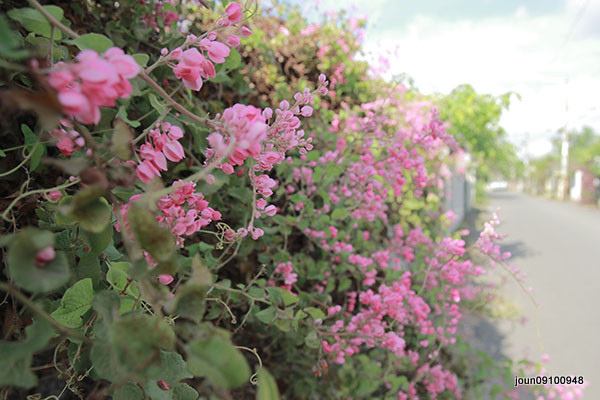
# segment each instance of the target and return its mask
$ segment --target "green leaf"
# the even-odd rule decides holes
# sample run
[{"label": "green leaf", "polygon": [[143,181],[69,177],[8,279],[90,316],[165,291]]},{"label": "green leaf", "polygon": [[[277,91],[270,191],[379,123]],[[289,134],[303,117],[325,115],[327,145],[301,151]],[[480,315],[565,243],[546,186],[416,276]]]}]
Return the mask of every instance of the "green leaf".
[{"label": "green leaf", "polygon": [[316,331],[312,331],[306,336],[304,341],[307,346],[311,348],[316,349],[320,347],[320,342],[317,335]]},{"label": "green leaf", "polygon": [[172,388],[173,394],[173,400],[194,400],[198,399],[199,395],[197,391],[189,385],[185,383],[179,383]]},{"label": "green leaf", "polygon": [[14,282],[26,290],[32,292],[50,292],[64,285],[69,280],[70,274],[68,263],[66,258],[63,252],[56,252],[56,257],[42,267],[37,266],[35,259],[38,252],[47,247],[53,247],[54,243],[54,236],[51,232],[38,230],[33,228],[25,228],[18,233],[11,242],[8,249],[7,260],[10,275]]},{"label": "green leaf", "polygon": [[2,362],[0,362],[0,386],[15,386],[25,388],[30,388],[37,385],[37,377],[30,369],[34,353],[43,349],[48,341],[55,335],[50,323],[43,319],[35,319],[33,324],[28,326],[25,330],[26,334],[26,340],[19,342],[8,342],[0,341],[0,354],[2,354]]},{"label": "green leaf", "polygon": [[99,53],[103,53],[110,48],[114,46],[113,42],[107,37],[101,34],[93,33],[88,33],[81,36],[75,39],[67,41],[67,43],[75,45],[81,50],[90,49],[94,50]]},{"label": "green leaf", "polygon": [[80,256],[80,258],[75,272],[78,279],[91,278],[93,287],[98,287],[100,283],[101,273],[101,268],[98,256],[88,253],[85,253]]},{"label": "green leaf", "polygon": [[108,224],[102,232],[95,233],[84,231],[82,235],[84,240],[88,245],[90,250],[90,254],[96,256],[100,256],[108,247],[111,244],[114,231],[112,225]]},{"label": "green leaf", "polygon": [[341,208],[336,208],[331,215],[332,219],[344,219],[348,217],[348,214],[346,210]]},{"label": "green leaf", "polygon": [[352,282],[351,280],[345,277],[341,279],[338,285],[337,291],[340,292],[345,292],[351,286]]},{"label": "green leaf", "polygon": [[282,301],[282,291],[280,288],[274,287],[266,287],[265,289],[269,295],[269,296],[274,304],[277,304],[281,299]]},{"label": "green leaf", "polygon": [[127,376],[128,372],[119,360],[119,355],[117,352],[107,339],[97,334],[97,338],[94,342],[90,354],[90,358],[94,367],[93,371],[99,378],[114,382],[118,382]]},{"label": "green leaf", "polygon": [[283,300],[286,307],[299,301],[298,296],[294,295],[289,291],[284,289],[279,288],[281,291]]},{"label": "green leaf", "polygon": [[304,309],[304,311],[310,315],[314,320],[320,319],[324,319],[325,318],[325,314],[320,309],[313,307],[309,307]]},{"label": "green leaf", "polygon": [[239,53],[235,48],[231,48],[229,56],[226,59],[224,63],[224,68],[231,70],[238,68],[241,64],[241,57]]},{"label": "green leaf", "polygon": [[[131,121],[126,121],[121,119],[117,119],[114,124],[114,129],[111,141],[111,145],[110,149],[113,154],[122,160],[129,160],[133,154],[133,141],[134,139],[133,134],[127,123],[131,123]],[[122,107],[117,115],[118,116],[124,108]],[[139,122],[136,123],[139,127]]]},{"label": "green leaf", "polygon": [[120,302],[119,295],[112,290],[103,290],[95,295],[92,304],[93,309],[101,315],[105,322],[109,325],[119,318],[119,313],[118,311]]},{"label": "green leaf", "polygon": [[[20,9],[13,9],[8,11],[7,15],[12,19],[18,22],[27,30],[43,36],[47,38],[51,37],[52,26],[40,12],[31,8],[22,8]],[[60,22],[63,18],[63,11],[60,7],[52,5],[42,6],[47,11],[56,19]],[[58,29],[54,29],[54,40],[62,40],[62,32]]]},{"label": "green leaf", "polygon": [[45,145],[38,142],[38,138],[32,130],[27,125],[23,124],[21,126],[22,133],[23,133],[27,151],[32,154],[29,160],[30,164],[30,169],[33,173],[40,165],[41,159],[46,152]]},{"label": "green leaf", "polygon": [[145,67],[146,66],[148,61],[149,61],[149,57],[147,54],[141,53],[137,53],[132,56],[135,60],[141,67]]},{"label": "green leaf", "polygon": [[191,319],[200,320],[204,311],[204,300],[207,288],[212,284],[213,279],[207,267],[200,262],[200,257],[197,252],[192,259],[192,276],[181,288],[177,290],[175,300],[176,304],[175,313]]},{"label": "green leaf", "polygon": [[115,116],[115,118],[119,118],[126,122],[129,125],[135,128],[140,126],[141,124],[139,121],[131,120],[128,117],[126,108],[122,105]]},{"label": "green leaf", "polygon": [[205,339],[199,339],[193,342],[187,347],[190,354],[187,363],[189,371],[195,376],[201,377],[205,377],[215,385],[224,388],[235,388],[247,383],[250,376],[250,369],[246,360],[239,350],[234,347],[231,343],[220,337],[215,336]]},{"label": "green leaf", "polygon": [[[0,15],[0,56],[9,59],[17,60],[25,57],[30,53],[26,50],[21,48],[22,46],[22,42],[19,37],[10,27],[6,19],[3,15]],[[0,156],[4,157],[5,153],[0,150]]]},{"label": "green leaf", "polygon": [[132,313],[124,315],[120,320],[113,323],[109,333],[110,341],[119,357],[119,361],[130,371],[149,378],[155,378],[160,372],[160,350],[174,351],[175,335],[172,328],[162,319],[143,314]]},{"label": "green leaf", "polygon": [[269,372],[264,367],[259,370],[257,375],[258,379],[258,388],[256,398],[256,400],[279,400],[279,391],[275,380]]},{"label": "green leaf", "polygon": [[77,282],[70,288],[66,290],[61,300],[61,306],[51,314],[53,318],[63,325],[70,328],[78,328],[83,325],[82,317],[91,307],[91,303],[94,296],[91,278],[86,278]]},{"label": "green leaf", "polygon": [[152,106],[160,115],[164,115],[166,113],[166,109],[165,105],[160,102],[156,97],[155,95],[151,93],[148,96],[149,101]]},{"label": "green leaf", "polygon": [[179,399],[183,400],[190,399],[195,400],[199,394],[195,390],[185,383],[178,383],[183,379],[193,378],[193,375],[188,371],[186,363],[183,359],[180,354],[173,352],[167,352],[161,351],[160,359],[161,361],[161,372],[157,377],[158,380],[164,380],[170,387],[169,391],[159,387],[156,380],[148,381],[143,387],[152,400],[168,400]]},{"label": "green leaf", "polygon": [[256,318],[257,318],[262,322],[265,324],[268,324],[272,322],[275,318],[276,314],[276,310],[274,307],[270,306],[262,310],[255,314]]},{"label": "green leaf", "polygon": [[171,385],[174,385],[183,379],[193,378],[193,375],[188,371],[187,366],[181,355],[177,353],[161,351],[160,359],[162,372],[161,373],[160,379],[164,380]]},{"label": "green leaf", "polygon": [[175,253],[175,242],[172,234],[170,230],[164,227],[159,227],[158,223],[153,215],[149,211],[134,203],[130,208],[127,214],[128,220],[135,237],[139,244],[145,250],[156,260],[160,262],[164,261],[168,261],[174,257]]},{"label": "green leaf", "polygon": [[231,80],[227,74],[223,71],[219,71],[215,76],[210,79],[211,82],[216,83],[223,83],[227,82]]},{"label": "green leaf", "polygon": [[80,190],[73,198],[71,203],[62,207],[63,211],[66,215],[79,223],[81,227],[87,231],[94,233],[99,233],[103,231],[110,222],[112,215],[112,210],[107,201],[101,196],[106,192],[103,188],[97,185],[93,185]]},{"label": "green leaf", "polygon": [[128,382],[122,386],[115,392],[113,396],[113,400],[144,400],[144,396],[142,390],[136,385],[130,382]]},{"label": "green leaf", "polygon": [[[315,171],[313,175],[313,179],[315,183],[319,183],[321,180],[325,171],[324,170],[321,166],[315,168]],[[308,154],[312,154],[312,150],[311,152]]]}]

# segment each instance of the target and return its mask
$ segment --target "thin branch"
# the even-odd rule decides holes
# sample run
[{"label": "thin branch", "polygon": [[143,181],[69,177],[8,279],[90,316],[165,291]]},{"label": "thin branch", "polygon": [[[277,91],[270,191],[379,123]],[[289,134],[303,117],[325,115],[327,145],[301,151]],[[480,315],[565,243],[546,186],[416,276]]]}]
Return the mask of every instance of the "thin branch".
[{"label": "thin branch", "polygon": [[74,38],[78,38],[81,36],[75,32],[52,16],[37,0],[28,0],[29,4],[40,12],[51,24],[55,26],[68,35]]},{"label": "thin branch", "polygon": [[176,101],[161,87],[151,78],[144,72],[142,71],[138,76],[147,83],[162,97],[174,108],[186,116],[198,122],[209,124],[209,119],[207,118],[200,117],[193,113],[188,110]]}]

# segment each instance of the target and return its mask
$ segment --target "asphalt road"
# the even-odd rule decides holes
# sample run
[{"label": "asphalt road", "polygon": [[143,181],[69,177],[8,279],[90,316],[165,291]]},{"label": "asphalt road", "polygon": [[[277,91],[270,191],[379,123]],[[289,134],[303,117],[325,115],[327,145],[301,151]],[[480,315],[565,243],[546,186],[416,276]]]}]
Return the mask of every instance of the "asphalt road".
[{"label": "asphalt road", "polygon": [[533,288],[531,293],[539,305],[536,314],[536,308],[522,288],[511,279],[501,289],[506,298],[513,300],[527,321],[524,325],[516,321],[492,321],[486,332],[486,346],[493,352],[500,352],[514,359],[527,355],[531,360],[540,360],[540,355],[546,353],[551,356],[547,367],[548,373],[554,375],[582,375],[589,384],[584,393],[584,399],[600,399],[600,210],[586,207],[578,204],[538,198],[510,192],[496,192],[490,194],[491,200],[488,210],[499,208],[500,224],[496,231],[509,235],[503,242],[503,250],[513,252],[513,258],[509,261],[527,274],[526,285]]}]

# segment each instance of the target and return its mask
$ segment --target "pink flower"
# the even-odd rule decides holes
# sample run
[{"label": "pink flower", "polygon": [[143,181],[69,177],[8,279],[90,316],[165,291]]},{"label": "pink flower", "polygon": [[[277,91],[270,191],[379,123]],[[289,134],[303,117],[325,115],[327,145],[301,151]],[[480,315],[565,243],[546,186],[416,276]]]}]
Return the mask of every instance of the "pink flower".
[{"label": "pink flower", "polygon": [[253,34],[253,31],[248,28],[249,27],[243,26],[241,28],[241,36],[245,38],[248,37]]},{"label": "pink flower", "polygon": [[267,201],[264,199],[261,198],[256,200],[256,207],[258,210],[262,210],[266,207]]},{"label": "pink flower", "polygon": [[129,81],[139,73],[140,67],[131,56],[127,55],[120,49],[114,47],[107,50],[102,58],[93,50],[88,49],[80,52],[76,57],[78,62],[73,64],[58,63],[50,74],[48,80],[49,84],[58,92],[58,99],[63,107],[66,114],[85,124],[97,124],[100,119],[100,106],[113,107],[117,98],[128,98],[132,89]]},{"label": "pink flower", "polygon": [[179,59],[182,57],[183,49],[182,51],[181,47],[177,47],[176,49],[172,50],[170,54],[170,58],[177,60],[181,60]]},{"label": "pink flower", "polygon": [[76,80],[76,76],[68,69],[60,69],[63,68],[69,68],[69,66],[63,62],[55,63],[56,70],[51,73],[48,80],[50,85],[57,90],[62,90],[66,88],[69,84]]},{"label": "pink flower", "polygon": [[158,275],[158,279],[160,283],[164,285],[169,285],[172,281],[173,283],[174,278],[170,275],[164,274],[160,274],[162,275]]},{"label": "pink flower", "polygon": [[55,190],[53,191],[52,191],[47,194],[47,198],[52,201],[56,201],[58,200],[62,197],[62,193],[60,191],[56,190]]},{"label": "pink flower", "polygon": [[255,228],[252,228],[251,234],[253,239],[256,240],[264,235],[264,231],[262,229],[254,227]]},{"label": "pink flower", "polygon": [[240,5],[236,3],[231,3],[227,6],[226,10],[226,14],[228,19],[230,23],[234,23],[238,22],[242,19],[243,15],[243,13]]},{"label": "pink flower", "polygon": [[208,57],[214,62],[219,64],[225,62],[225,58],[230,55],[230,49],[226,45],[222,43],[217,41],[212,41],[208,46]]},{"label": "pink flower", "polygon": [[122,49],[115,47],[107,49],[104,55],[112,65],[114,65],[120,75],[124,78],[131,79],[138,75],[141,69],[138,63],[131,56],[125,55]]},{"label": "pink flower", "polygon": [[227,39],[226,42],[227,45],[231,47],[236,47],[240,45],[240,40],[239,36],[232,34],[230,34]]},{"label": "pink flower", "polygon": [[52,261],[55,257],[56,256],[54,248],[50,246],[48,246],[38,251],[36,255],[35,260],[37,266],[41,267],[45,266],[48,262]]},{"label": "pink flower", "polygon": [[169,141],[164,145],[163,150],[164,154],[169,161],[177,162],[185,157],[185,153],[183,148],[181,144],[177,141]]},{"label": "pink flower", "polygon": [[309,117],[312,115],[313,109],[312,107],[308,106],[303,106],[301,110],[301,114],[305,117]]},{"label": "pink flower", "polygon": [[201,75],[204,70],[203,64],[205,57],[194,47],[183,52],[179,62],[173,69],[174,74],[178,79],[182,79],[185,86],[192,90],[199,90],[202,86],[202,79]]},{"label": "pink flower", "polygon": [[267,215],[272,217],[272,216],[276,215],[277,211],[277,207],[273,205],[268,205],[270,206],[266,207],[265,212]]}]

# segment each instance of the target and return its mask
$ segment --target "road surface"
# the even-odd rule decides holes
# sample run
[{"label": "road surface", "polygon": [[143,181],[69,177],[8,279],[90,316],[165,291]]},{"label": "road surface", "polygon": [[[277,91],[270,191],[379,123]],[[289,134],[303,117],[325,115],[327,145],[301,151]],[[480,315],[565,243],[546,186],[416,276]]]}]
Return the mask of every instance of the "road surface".
[{"label": "road surface", "polygon": [[[514,301],[528,322],[524,324],[514,321],[492,321],[486,332],[488,350],[501,353],[514,359],[520,359],[525,353],[532,360],[539,361],[542,354],[547,353],[551,358],[547,366],[548,373],[554,375],[582,375],[589,384],[584,393],[584,399],[600,399],[600,210],[586,207],[578,204],[545,199],[509,192],[490,193],[491,200],[488,210],[499,208],[500,224],[496,231],[508,235],[503,242],[503,250],[513,252],[511,263],[527,274],[526,285],[533,288],[531,293],[540,306],[536,318],[536,308],[522,289],[511,279],[502,289],[502,294]],[[538,324],[541,341],[538,337]]]}]

